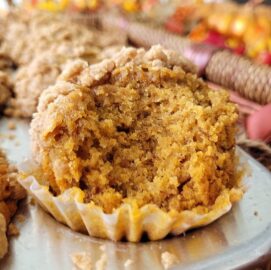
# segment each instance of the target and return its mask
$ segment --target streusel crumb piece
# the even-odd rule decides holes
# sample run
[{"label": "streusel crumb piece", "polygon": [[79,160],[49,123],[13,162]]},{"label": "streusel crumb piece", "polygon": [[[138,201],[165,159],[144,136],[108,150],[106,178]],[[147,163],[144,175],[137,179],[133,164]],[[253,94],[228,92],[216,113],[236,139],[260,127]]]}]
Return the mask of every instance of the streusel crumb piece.
[{"label": "streusel crumb piece", "polygon": [[97,267],[94,269],[99,270],[105,270],[105,269],[107,265],[108,261],[107,255],[104,253],[103,253],[98,261],[97,261],[95,266]]},{"label": "streusel crumb piece", "polygon": [[8,129],[11,130],[15,130],[16,129],[16,125],[14,121],[10,120],[8,123]]},{"label": "streusel crumb piece", "polygon": [[126,268],[128,268],[132,263],[133,265],[133,260],[129,259],[125,261],[124,266]]},{"label": "streusel crumb piece", "polygon": [[75,253],[71,255],[71,259],[73,263],[77,268],[77,269],[82,270],[91,270],[92,268],[92,264],[91,257],[85,252],[81,252],[79,253]]},{"label": "streusel crumb piece", "polygon": [[168,269],[175,265],[177,262],[178,264],[178,259],[175,255],[171,253],[166,251],[161,254],[161,261],[164,267],[164,269]]}]

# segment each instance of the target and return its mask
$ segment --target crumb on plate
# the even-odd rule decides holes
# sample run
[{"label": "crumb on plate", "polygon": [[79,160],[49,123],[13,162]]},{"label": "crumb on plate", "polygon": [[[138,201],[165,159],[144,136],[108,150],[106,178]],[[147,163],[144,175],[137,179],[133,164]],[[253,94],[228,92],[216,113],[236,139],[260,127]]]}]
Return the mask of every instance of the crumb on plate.
[{"label": "crumb on plate", "polygon": [[173,254],[167,251],[161,254],[161,260],[164,267],[164,269],[168,269],[173,266],[178,262],[178,258]]},{"label": "crumb on plate", "polygon": [[10,120],[9,122],[8,120],[8,129],[11,130],[15,130],[16,129],[16,125],[14,121]]},{"label": "crumb on plate", "polygon": [[104,253],[103,253],[98,261],[97,260],[95,267],[96,265],[96,270],[104,270],[107,264],[107,259],[108,261],[107,255]]},{"label": "crumb on plate", "polygon": [[133,265],[133,260],[129,259],[127,259],[124,264],[125,269],[126,268],[130,266],[132,263]]},{"label": "crumb on plate", "polygon": [[71,255],[71,259],[73,263],[78,269],[83,270],[91,270],[92,268],[92,264],[90,255],[89,255],[85,252],[78,252],[80,253],[75,253]]},{"label": "crumb on plate", "polygon": [[9,140],[14,140],[15,139],[15,135],[13,134],[8,134],[7,137]]}]

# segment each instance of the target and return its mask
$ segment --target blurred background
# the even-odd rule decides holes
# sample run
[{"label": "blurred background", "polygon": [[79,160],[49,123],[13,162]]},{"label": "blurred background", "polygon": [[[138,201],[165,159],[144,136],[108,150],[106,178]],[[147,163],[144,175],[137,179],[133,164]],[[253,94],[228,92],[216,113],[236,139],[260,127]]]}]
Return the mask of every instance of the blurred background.
[{"label": "blurred background", "polygon": [[196,42],[201,42],[214,45],[220,48],[226,48],[237,54],[247,56],[260,63],[271,65],[271,9],[269,5],[271,0],[264,1],[258,0],[245,1],[239,0],[237,2],[220,0],[216,1],[208,0],[205,1],[201,0],[194,1],[190,0],[0,0],[1,8],[7,8],[8,4],[22,5],[28,8],[35,8],[47,10],[55,12],[64,11],[77,11],[83,13],[94,13],[103,10],[117,11],[124,15],[129,17],[134,20],[147,22],[159,27],[163,27],[170,32],[190,39]]}]

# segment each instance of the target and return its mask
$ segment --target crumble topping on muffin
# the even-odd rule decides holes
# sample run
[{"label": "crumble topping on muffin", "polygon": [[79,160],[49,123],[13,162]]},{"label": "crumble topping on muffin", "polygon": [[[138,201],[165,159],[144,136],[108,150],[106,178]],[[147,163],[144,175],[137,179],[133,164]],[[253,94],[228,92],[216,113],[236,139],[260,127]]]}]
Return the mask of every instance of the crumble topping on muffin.
[{"label": "crumble topping on muffin", "polygon": [[39,98],[42,92],[49,86],[55,84],[58,77],[64,69],[66,64],[73,59],[83,59],[89,63],[93,63],[112,55],[116,50],[121,48],[117,46],[110,47],[102,53],[100,48],[93,46],[86,47],[82,46],[71,47],[70,44],[60,44],[62,45],[57,44],[51,49],[42,53],[34,58],[30,63],[19,68],[14,81],[14,91],[15,97],[11,98],[5,111],[5,114],[20,117],[31,118],[37,107]]},{"label": "crumble topping on muffin", "polygon": [[177,54],[154,45],[148,52],[143,49],[124,48],[121,52],[110,59],[91,66],[82,61],[72,62],[61,75],[56,85],[49,87],[41,96],[37,111],[31,124],[31,133],[34,157],[41,166],[44,184],[48,184],[55,195],[59,194],[72,187],[78,187],[84,191],[84,202],[92,202],[101,207],[106,213],[110,213],[124,202],[140,207],[149,204],[154,204],[166,211],[174,210],[178,211],[189,210],[196,208],[204,213],[213,205],[216,199],[223,191],[232,189],[238,185],[235,175],[235,125],[237,118],[236,108],[229,100],[227,93],[212,90],[192,73],[196,68]]}]

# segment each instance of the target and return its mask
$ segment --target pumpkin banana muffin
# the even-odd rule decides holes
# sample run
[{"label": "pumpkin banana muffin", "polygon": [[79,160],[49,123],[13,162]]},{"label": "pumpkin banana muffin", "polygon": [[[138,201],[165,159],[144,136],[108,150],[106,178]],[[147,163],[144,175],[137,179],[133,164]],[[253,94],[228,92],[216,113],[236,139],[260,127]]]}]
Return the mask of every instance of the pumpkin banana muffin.
[{"label": "pumpkin banana muffin", "polygon": [[[145,230],[150,239],[160,239],[170,232],[178,234],[191,227],[207,224],[230,209],[230,203],[241,198],[241,192],[236,171],[235,157],[235,126],[237,118],[236,107],[230,102],[226,92],[213,91],[201,80],[194,75],[194,66],[176,53],[166,50],[159,46],[154,46],[148,52],[143,49],[125,48],[113,57],[98,64],[90,66],[84,61],[76,61],[67,66],[56,84],[48,88],[41,96],[37,111],[31,124],[31,133],[34,157],[39,165],[35,175],[40,185],[50,186],[50,192],[55,196],[61,196],[72,190],[80,195],[83,203],[89,207],[80,213],[90,235],[118,240],[125,236],[131,241],[138,241]],[[119,221],[112,222],[122,228],[114,233],[108,229],[108,221],[104,220],[103,229],[88,225],[85,216],[93,207],[97,207],[105,214],[116,214]],[[201,223],[194,215],[207,215]],[[72,227],[70,222],[53,214],[61,221]],[[131,215],[124,209],[123,204],[132,208]],[[128,230],[126,224],[131,218],[134,222]],[[159,211],[161,220],[154,220],[155,213]],[[221,213],[213,212],[221,209]],[[131,230],[136,231],[130,236]]]}]

